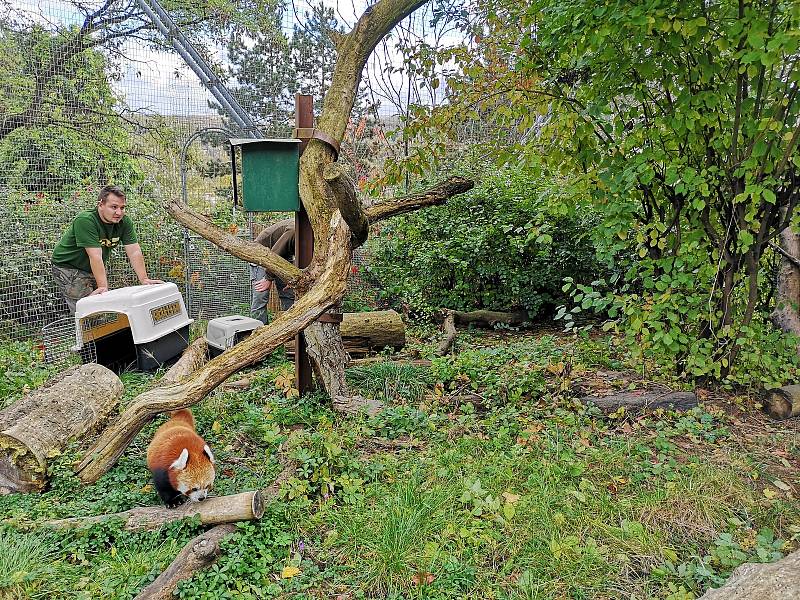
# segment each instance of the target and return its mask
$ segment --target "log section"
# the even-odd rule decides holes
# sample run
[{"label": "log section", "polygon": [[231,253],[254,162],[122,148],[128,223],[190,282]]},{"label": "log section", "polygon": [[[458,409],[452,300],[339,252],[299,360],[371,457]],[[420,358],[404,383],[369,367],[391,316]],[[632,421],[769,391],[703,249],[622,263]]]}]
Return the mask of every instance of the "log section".
[{"label": "log section", "polygon": [[0,490],[6,493],[40,491],[46,486],[47,458],[61,452],[69,441],[97,428],[117,409],[123,392],[123,386],[117,375],[105,367],[95,364],[86,364],[69,368],[40,388],[31,392],[17,402],[0,412]]}]

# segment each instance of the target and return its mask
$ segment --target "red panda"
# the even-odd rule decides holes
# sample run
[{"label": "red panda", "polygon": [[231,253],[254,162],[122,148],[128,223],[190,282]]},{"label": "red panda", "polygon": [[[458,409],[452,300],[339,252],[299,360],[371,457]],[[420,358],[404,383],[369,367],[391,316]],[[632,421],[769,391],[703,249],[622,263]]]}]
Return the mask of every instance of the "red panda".
[{"label": "red panda", "polygon": [[147,451],[147,464],[152,474],[157,492],[167,507],[174,507],[188,500],[198,501],[206,498],[215,478],[214,457],[208,445],[196,432],[194,419],[190,410],[184,409],[172,413],[171,418],[157,429]]}]

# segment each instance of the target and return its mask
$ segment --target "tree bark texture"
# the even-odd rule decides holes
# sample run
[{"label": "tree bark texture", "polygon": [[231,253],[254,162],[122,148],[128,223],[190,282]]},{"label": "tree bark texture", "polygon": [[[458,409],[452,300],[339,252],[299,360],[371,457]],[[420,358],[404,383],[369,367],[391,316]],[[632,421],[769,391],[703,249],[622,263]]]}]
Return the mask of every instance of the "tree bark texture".
[{"label": "tree bark texture", "polygon": [[[342,324],[324,323],[318,323],[325,326],[332,325],[338,328],[343,344],[344,351],[350,354],[365,354],[371,351],[380,351],[386,347],[390,347],[396,350],[402,349],[406,344],[405,327],[400,314],[392,310],[352,313],[344,313]],[[335,335],[315,332],[310,336],[316,340],[319,336]],[[287,352],[294,353],[294,346],[292,342],[286,344]],[[309,338],[309,332],[314,326],[306,328],[306,337]]]},{"label": "tree bark texture", "polygon": [[439,345],[437,349],[437,356],[444,356],[450,352],[457,336],[457,331],[455,325],[455,318],[452,311],[447,311],[443,326],[445,337]]},{"label": "tree bark texture", "polygon": [[198,516],[202,525],[214,525],[243,521],[258,520],[263,516],[265,505],[262,493],[258,490],[232,495],[211,497],[199,502],[187,502],[177,508],[168,508],[160,506],[141,507],[118,513],[85,517],[79,517],[47,521],[44,525],[58,529],[73,529],[92,525],[113,518],[123,519],[125,530],[154,530],[167,523],[186,518]]},{"label": "tree bark texture", "polygon": [[800,269],[796,263],[800,256],[800,234],[793,232],[789,226],[780,233],[780,242],[781,266],[777,277],[776,294],[776,307],[771,316],[773,324],[779,329],[785,332],[800,335],[800,316],[798,312],[800,303]]},{"label": "tree bark texture", "polygon": [[102,425],[112,412],[116,411],[123,393],[123,386],[119,378],[109,369],[97,364],[85,364],[68,369],[42,387],[31,392],[17,402],[0,412],[0,488],[8,492],[41,491],[47,483],[46,476],[47,460],[53,455],[60,453],[71,439],[80,437]]},{"label": "tree bark texture", "polygon": [[[192,539],[176,557],[166,570],[152,583],[141,591],[135,600],[153,600],[157,599],[170,600],[174,598],[173,593],[179,582],[192,576],[195,572],[209,567],[216,561],[220,554],[220,543],[223,538],[235,531],[235,526],[231,524],[221,524]],[[261,495],[265,503],[273,500],[277,497],[281,486],[296,472],[296,466],[288,463],[270,486],[262,491]]]},{"label": "tree bark texture", "polygon": [[772,389],[766,391],[764,401],[764,410],[774,419],[782,420],[800,415],[800,385],[790,385]]},{"label": "tree bark texture", "polygon": [[227,536],[235,532],[236,528],[235,524],[223,524],[216,526],[192,539],[182,550],[164,572],[138,594],[134,600],[172,600],[174,597],[173,593],[180,582],[191,577],[195,572],[210,567],[221,555],[220,543]]},{"label": "tree bark texture", "polygon": [[718,589],[709,589],[699,600],[787,600],[800,598],[800,552],[796,551],[776,562],[767,564],[758,564],[748,563],[741,565],[735,569],[726,583]]}]

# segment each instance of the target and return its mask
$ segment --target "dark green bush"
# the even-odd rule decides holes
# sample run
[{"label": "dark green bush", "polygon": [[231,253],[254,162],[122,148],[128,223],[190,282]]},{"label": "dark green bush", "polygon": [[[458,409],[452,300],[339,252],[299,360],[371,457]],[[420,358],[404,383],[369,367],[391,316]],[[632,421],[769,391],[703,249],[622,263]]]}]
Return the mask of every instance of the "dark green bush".
[{"label": "dark green bush", "polygon": [[459,310],[488,309],[493,310],[526,309],[532,317],[548,311],[565,299],[561,287],[565,276],[591,282],[602,271],[596,259],[591,236],[596,214],[588,210],[575,210],[569,201],[560,197],[559,185],[551,181],[543,182],[521,168],[508,168],[475,178],[480,182],[471,192],[450,199],[446,204],[391,220],[372,243],[372,257],[369,268],[385,299],[394,305],[406,304],[412,312],[425,316],[442,307]]}]

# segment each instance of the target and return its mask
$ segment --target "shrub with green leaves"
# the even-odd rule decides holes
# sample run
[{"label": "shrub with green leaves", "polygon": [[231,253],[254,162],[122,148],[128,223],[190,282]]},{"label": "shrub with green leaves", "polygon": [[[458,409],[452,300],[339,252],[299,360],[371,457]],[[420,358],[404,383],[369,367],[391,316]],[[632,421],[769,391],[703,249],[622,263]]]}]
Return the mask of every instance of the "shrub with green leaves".
[{"label": "shrub with green leaves", "polygon": [[459,310],[487,309],[505,310],[520,307],[534,316],[559,303],[564,297],[561,288],[564,276],[570,275],[577,280],[592,280],[602,270],[596,260],[591,236],[595,214],[587,210],[576,211],[570,203],[561,200],[556,183],[549,181],[544,183],[528,170],[516,167],[479,175],[480,183],[471,192],[452,198],[444,205],[392,220],[373,244],[374,257],[370,265],[370,273],[377,279],[385,297],[397,303],[407,303],[413,311],[426,316],[443,307]]}]

